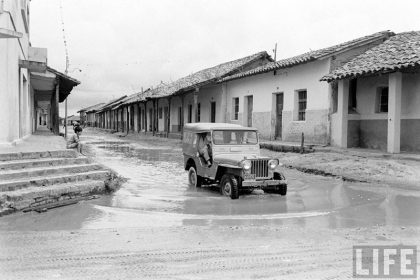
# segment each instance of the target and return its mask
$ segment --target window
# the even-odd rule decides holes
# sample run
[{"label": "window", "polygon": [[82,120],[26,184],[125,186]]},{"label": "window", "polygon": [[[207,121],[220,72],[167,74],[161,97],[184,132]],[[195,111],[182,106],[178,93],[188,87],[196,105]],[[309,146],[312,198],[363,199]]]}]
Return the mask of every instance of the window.
[{"label": "window", "polygon": [[162,119],[163,117],[163,111],[162,107],[159,107],[158,111],[159,119]]},{"label": "window", "polygon": [[199,102],[197,105],[197,122],[200,122],[201,116],[201,105]]},{"label": "window", "polygon": [[382,88],[378,88],[377,97],[377,112],[380,113],[387,113],[388,111],[388,87],[380,87]]},{"label": "window", "polygon": [[357,79],[351,79],[349,83],[349,102],[348,104],[349,112],[357,108],[357,101],[356,97],[357,89]]},{"label": "window", "polygon": [[211,102],[211,110],[210,121],[211,123],[215,123],[216,121],[216,102]]},{"label": "window", "polygon": [[304,121],[306,116],[305,117],[306,112],[307,102],[307,91],[305,90],[301,90],[303,91],[298,91],[298,120],[300,121]]},{"label": "window", "polygon": [[188,107],[188,123],[191,123],[192,121],[192,104],[189,104]]},{"label": "window", "polygon": [[338,83],[335,81],[333,81],[332,83],[331,81],[332,98],[332,113],[336,113],[338,108]]},{"label": "window", "polygon": [[258,144],[257,132],[255,131],[236,131],[224,130],[221,130],[217,131],[213,131],[213,143],[216,145],[253,145]]},{"label": "window", "polygon": [[233,116],[233,120],[238,120],[239,108],[239,98],[233,98],[232,101],[232,108]]}]

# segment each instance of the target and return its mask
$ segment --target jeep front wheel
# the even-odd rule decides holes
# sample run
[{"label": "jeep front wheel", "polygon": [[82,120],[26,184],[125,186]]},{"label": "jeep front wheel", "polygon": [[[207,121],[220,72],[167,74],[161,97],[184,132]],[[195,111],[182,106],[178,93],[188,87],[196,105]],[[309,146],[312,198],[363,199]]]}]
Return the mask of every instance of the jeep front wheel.
[{"label": "jeep front wheel", "polygon": [[189,169],[188,174],[188,182],[190,186],[197,187],[201,187],[202,183],[202,179],[201,176],[198,176],[196,170],[197,169],[193,166],[192,165]]},{"label": "jeep front wheel", "polygon": [[281,185],[277,188],[279,188],[278,191],[278,192],[281,196],[285,196],[287,193],[287,185]]},{"label": "jeep front wheel", "polygon": [[237,179],[232,175],[228,174],[224,174],[222,178],[220,184],[220,189],[222,194],[226,196],[228,196],[232,199],[238,199],[239,197],[239,188]]}]

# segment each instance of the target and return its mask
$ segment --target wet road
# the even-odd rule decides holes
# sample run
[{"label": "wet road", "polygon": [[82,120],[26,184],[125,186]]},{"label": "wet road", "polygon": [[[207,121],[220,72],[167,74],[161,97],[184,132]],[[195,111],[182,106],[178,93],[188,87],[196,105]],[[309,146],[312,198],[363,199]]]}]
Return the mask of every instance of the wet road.
[{"label": "wet road", "polygon": [[[323,268],[316,260],[317,251],[326,253],[326,262],[336,263],[349,276],[351,264],[351,246],[361,242],[387,242],[396,241],[417,242],[420,223],[420,193],[387,186],[346,182],[336,179],[304,174],[294,170],[283,170],[289,182],[288,196],[256,192],[241,196],[237,201],[221,196],[217,188],[209,186],[197,189],[188,186],[180,145],[170,141],[147,137],[135,142],[103,134],[88,134],[83,137],[87,144],[86,152],[99,162],[113,169],[130,180],[113,195],[40,214],[35,213],[19,214],[0,219],[0,246],[5,249],[0,256],[0,266],[10,278],[24,279],[30,271],[13,268],[17,259],[34,267],[40,278],[71,278],[82,275],[96,278],[94,272],[99,268],[94,265],[79,274],[61,274],[69,264],[59,258],[55,266],[53,260],[39,267],[31,263],[31,257],[14,259],[6,254],[16,251],[23,255],[43,252],[48,256],[61,252],[61,257],[71,251],[84,263],[91,263],[79,255],[92,250],[90,257],[111,253],[109,258],[101,259],[100,268],[106,267],[127,277],[137,276],[169,279],[178,277],[211,279],[224,271],[222,263],[213,264],[214,269],[197,273],[179,268],[169,269],[171,261],[155,261],[170,271],[159,275],[158,268],[150,268],[153,272],[133,272],[130,265],[113,262],[112,256],[125,252],[164,251],[163,259],[172,254],[177,255],[181,249],[208,259],[232,261],[227,255],[232,254],[237,258],[261,265],[266,262],[261,259],[271,255],[279,255],[278,251],[291,250],[297,259],[310,259],[305,268],[284,268],[286,278],[300,271],[306,277],[317,275],[311,264],[319,267],[319,278],[330,275],[341,275],[340,269]],[[264,274],[258,265],[250,271],[233,265],[226,275],[242,273],[243,278],[251,278],[249,272],[265,278],[283,275],[280,271]],[[317,247],[327,240],[317,240],[324,235],[332,245],[329,249]],[[203,246],[208,250],[223,250],[217,257],[202,252]],[[269,245],[271,250],[263,249],[261,258],[252,259],[251,255]],[[269,259],[275,263],[264,271],[277,267],[285,260]],[[123,234],[126,239],[115,241],[116,234]],[[26,248],[20,248],[19,242],[25,242]],[[231,240],[232,231],[235,231],[235,239]],[[70,243],[60,242],[61,237]]]}]

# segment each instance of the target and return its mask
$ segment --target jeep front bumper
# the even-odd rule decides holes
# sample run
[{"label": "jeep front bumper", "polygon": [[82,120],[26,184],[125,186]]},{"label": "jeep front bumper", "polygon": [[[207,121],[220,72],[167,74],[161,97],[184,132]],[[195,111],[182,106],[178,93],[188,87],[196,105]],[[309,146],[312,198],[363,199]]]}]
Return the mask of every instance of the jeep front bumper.
[{"label": "jeep front bumper", "polygon": [[287,185],[287,180],[246,180],[242,182],[242,186],[245,187],[261,187],[272,186],[283,185]]}]

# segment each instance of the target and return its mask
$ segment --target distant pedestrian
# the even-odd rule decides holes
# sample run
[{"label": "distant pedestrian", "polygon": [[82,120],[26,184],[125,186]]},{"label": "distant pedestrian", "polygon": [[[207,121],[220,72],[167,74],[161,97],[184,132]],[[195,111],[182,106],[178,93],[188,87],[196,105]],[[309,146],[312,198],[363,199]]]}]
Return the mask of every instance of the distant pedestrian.
[{"label": "distant pedestrian", "polygon": [[67,148],[70,149],[78,149],[76,150],[80,153],[82,153],[82,145],[80,142],[80,136],[82,132],[83,129],[79,126],[74,128],[75,134],[68,140],[67,144]]},{"label": "distant pedestrian", "polygon": [[73,122],[73,129],[76,134],[76,129],[77,127],[81,127],[79,122],[78,121],[74,121],[76,122]]}]

